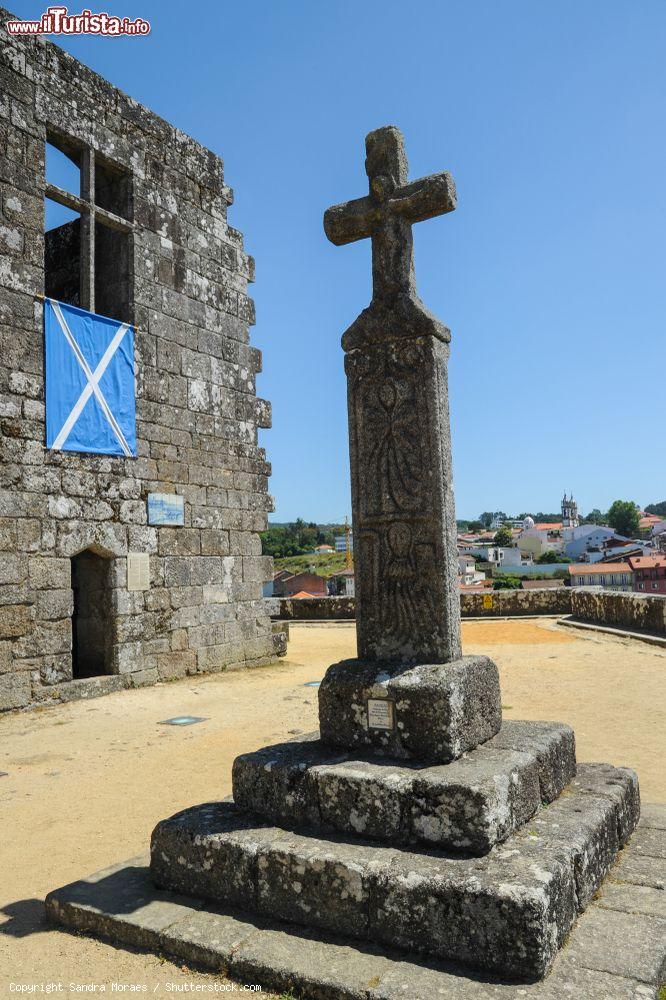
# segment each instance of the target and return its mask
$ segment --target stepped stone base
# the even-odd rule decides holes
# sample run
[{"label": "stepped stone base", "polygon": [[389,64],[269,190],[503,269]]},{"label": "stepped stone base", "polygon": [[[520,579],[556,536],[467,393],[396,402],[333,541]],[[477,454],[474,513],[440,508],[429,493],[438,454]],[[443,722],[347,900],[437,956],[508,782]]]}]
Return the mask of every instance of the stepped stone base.
[{"label": "stepped stone base", "polygon": [[118,944],[148,949],[213,972],[223,972],[243,984],[257,984],[276,993],[290,992],[318,1000],[514,1000],[655,1000],[666,968],[666,892],[654,886],[663,885],[666,850],[666,806],[646,806],[638,830],[603,884],[603,889],[575,925],[545,981],[519,986],[493,975],[477,973],[437,961],[420,964],[414,955],[406,956],[277,921],[206,907],[201,901],[157,890],[151,881],[145,855],[57,890],[48,895],[45,906],[50,919],[69,929],[109,939]]},{"label": "stepped stone base", "polygon": [[289,831],[265,824],[229,803],[215,803],[188,809],[159,824],[152,835],[151,870],[157,886],[359,940],[474,965],[526,981],[544,976],[581,910],[588,904],[638,820],[639,802],[637,781],[632,771],[601,765],[583,765],[566,791],[505,843],[482,858],[457,856],[437,851],[418,853],[357,839],[325,838],[301,831]]},{"label": "stepped stone base", "polygon": [[419,842],[483,855],[532,817],[539,807],[557,797],[576,773],[573,730],[559,723],[505,721],[498,735],[450,764],[429,766],[369,758],[362,760],[332,750],[318,739],[318,733],[240,756],[233,762],[233,788],[236,805],[282,827],[313,827],[325,832],[337,831],[397,843]]},{"label": "stepped stone base", "polygon": [[384,756],[447,763],[495,735],[501,727],[501,705],[499,677],[496,665],[486,656],[467,656],[446,664],[422,664],[407,669],[400,665],[354,660],[342,661],[329,667],[319,689],[319,721],[322,741],[333,746],[361,751],[366,748]]}]

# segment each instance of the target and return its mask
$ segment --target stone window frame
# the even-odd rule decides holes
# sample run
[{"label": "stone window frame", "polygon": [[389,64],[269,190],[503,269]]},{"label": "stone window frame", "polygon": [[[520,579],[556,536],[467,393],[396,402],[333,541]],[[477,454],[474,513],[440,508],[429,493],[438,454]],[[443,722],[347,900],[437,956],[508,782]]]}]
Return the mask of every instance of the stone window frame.
[{"label": "stone window frame", "polygon": [[[49,199],[79,214],[80,218],[80,308],[95,313],[95,227],[96,221],[111,229],[130,235],[136,231],[136,226],[132,219],[120,216],[96,204],[95,193],[97,163],[123,172],[130,179],[130,190],[133,191],[133,174],[121,165],[100,154],[91,146],[50,125],[46,134],[46,142],[54,146],[74,161],[79,161],[80,179],[80,192],[78,196],[44,179],[44,197]],[[129,215],[133,215],[133,197],[129,197]]]}]

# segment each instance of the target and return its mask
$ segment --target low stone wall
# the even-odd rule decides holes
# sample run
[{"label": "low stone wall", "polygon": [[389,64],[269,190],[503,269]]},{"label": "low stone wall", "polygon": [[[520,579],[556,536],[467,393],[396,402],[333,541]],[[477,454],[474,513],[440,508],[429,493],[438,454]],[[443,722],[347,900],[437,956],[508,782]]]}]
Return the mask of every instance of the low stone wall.
[{"label": "low stone wall", "polygon": [[[555,589],[531,590],[504,590],[461,594],[461,613],[463,618],[544,615],[570,615],[582,621],[666,635],[666,597],[595,589],[566,587]],[[350,597],[327,597],[298,599],[274,598],[270,600],[270,615],[281,621],[300,621],[351,620],[355,618],[355,599]]]},{"label": "low stone wall", "polygon": [[538,615],[562,615],[571,613],[571,589],[567,587],[524,590],[501,590],[484,592],[462,592],[461,597],[461,617],[484,617]]},{"label": "low stone wall", "polygon": [[649,632],[666,636],[666,597],[662,596],[581,588],[577,588],[572,591],[572,613],[575,618],[587,622]]},{"label": "low stone wall", "polygon": [[274,598],[270,600],[275,609],[270,612],[279,620],[331,620],[356,619],[355,597],[315,597],[313,598]]},{"label": "low stone wall", "polygon": [[[511,590],[489,591],[485,593],[461,593],[461,613],[463,617],[483,617],[533,615],[559,615],[571,613],[571,588],[549,589],[540,590]],[[271,615],[282,620],[339,620],[355,618],[355,597],[327,597],[291,599],[285,598],[271,599],[272,606]]]}]

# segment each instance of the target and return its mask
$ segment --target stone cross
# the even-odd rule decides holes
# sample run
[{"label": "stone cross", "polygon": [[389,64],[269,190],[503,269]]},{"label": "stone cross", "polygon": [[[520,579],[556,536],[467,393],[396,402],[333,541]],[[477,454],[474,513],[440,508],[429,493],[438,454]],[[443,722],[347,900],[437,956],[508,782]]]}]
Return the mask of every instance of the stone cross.
[{"label": "stone cross", "polygon": [[366,170],[369,180],[370,195],[329,208],[324,215],[324,229],[329,240],[338,246],[369,237],[372,241],[373,298],[377,299],[399,293],[415,294],[415,281],[411,224],[455,210],[456,192],[452,177],[446,171],[409,183],[403,136],[397,128],[389,126],[369,133],[366,139]]},{"label": "stone cross", "polygon": [[371,132],[366,139],[369,196],[327,209],[324,218],[325,233],[336,246],[367,237],[372,238],[373,300],[343,336],[347,377],[359,659],[406,664],[447,663],[461,656],[457,538],[452,489],[451,459],[446,370],[450,332],[427,311],[416,295],[411,224],[455,209],[454,181],[446,172],[408,183],[403,137],[397,128],[390,126]]}]

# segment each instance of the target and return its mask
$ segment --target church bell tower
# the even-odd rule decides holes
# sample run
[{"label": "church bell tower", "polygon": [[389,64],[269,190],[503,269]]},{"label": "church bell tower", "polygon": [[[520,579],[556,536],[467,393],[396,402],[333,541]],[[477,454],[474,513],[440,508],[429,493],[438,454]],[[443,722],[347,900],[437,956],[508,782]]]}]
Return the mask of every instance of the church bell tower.
[{"label": "church bell tower", "polygon": [[561,505],[562,517],[562,524],[564,528],[578,527],[579,522],[577,502],[573,499],[573,492],[568,499],[565,491]]}]

